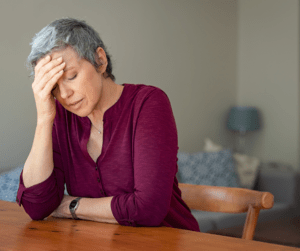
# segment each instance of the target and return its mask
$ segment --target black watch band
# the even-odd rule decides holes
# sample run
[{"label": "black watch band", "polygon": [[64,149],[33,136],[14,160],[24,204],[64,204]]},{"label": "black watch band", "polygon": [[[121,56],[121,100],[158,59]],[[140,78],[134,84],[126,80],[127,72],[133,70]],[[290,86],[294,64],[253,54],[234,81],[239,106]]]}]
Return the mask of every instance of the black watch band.
[{"label": "black watch band", "polygon": [[75,199],[71,201],[71,202],[69,206],[70,211],[72,216],[72,218],[77,220],[78,219],[75,213],[76,209],[78,208],[79,202],[79,200],[83,197],[79,197]]}]

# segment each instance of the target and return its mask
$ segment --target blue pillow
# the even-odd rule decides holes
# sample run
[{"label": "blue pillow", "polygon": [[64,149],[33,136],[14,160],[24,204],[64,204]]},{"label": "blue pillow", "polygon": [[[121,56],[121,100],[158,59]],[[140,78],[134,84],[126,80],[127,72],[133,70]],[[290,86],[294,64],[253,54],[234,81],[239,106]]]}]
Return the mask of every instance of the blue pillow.
[{"label": "blue pillow", "polygon": [[23,165],[4,173],[0,175],[0,200],[10,201],[11,202],[15,202],[19,185],[19,180],[21,172],[23,168]]},{"label": "blue pillow", "polygon": [[218,186],[229,187],[239,187],[238,175],[235,170],[233,157],[231,150],[228,149],[217,152],[202,152],[190,154],[188,153],[179,152],[177,156],[178,158],[178,176],[179,182],[184,183],[202,185]]}]

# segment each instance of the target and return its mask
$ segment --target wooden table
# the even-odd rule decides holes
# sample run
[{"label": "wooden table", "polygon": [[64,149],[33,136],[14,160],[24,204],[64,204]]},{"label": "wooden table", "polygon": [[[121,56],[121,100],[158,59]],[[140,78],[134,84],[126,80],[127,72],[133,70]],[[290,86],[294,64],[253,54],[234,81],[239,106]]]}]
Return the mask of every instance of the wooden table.
[{"label": "wooden table", "polygon": [[266,243],[216,235],[163,227],[128,227],[115,224],[108,224],[89,221],[65,219],[60,219],[49,217],[45,220],[41,221],[32,221],[22,208],[15,203],[0,201],[0,250],[28,250],[32,251],[61,250],[82,250],[86,251],[101,250],[132,250],[145,251],[149,250],[153,251],[162,250],[180,251],[185,250],[235,250],[241,251],[254,250],[274,251],[279,250],[300,250],[296,248]]}]

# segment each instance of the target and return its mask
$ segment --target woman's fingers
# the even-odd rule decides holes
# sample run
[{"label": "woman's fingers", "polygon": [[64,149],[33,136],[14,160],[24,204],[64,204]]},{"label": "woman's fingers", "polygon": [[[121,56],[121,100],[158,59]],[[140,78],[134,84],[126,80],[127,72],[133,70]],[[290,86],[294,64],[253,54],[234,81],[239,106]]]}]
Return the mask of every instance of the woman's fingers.
[{"label": "woman's fingers", "polygon": [[61,66],[58,67],[62,69],[60,71],[56,71],[52,73],[54,74],[52,75],[50,80],[48,80],[47,84],[42,91],[42,92],[46,94],[43,95],[47,95],[47,93],[51,93],[57,83],[58,79],[62,77],[64,71],[63,70]]},{"label": "woman's fingers", "polygon": [[36,103],[38,119],[38,121],[49,122],[53,122],[55,117],[56,111],[56,107],[54,98],[51,92],[57,83],[59,79],[63,74],[63,69],[66,65],[62,62],[62,58],[51,60],[51,57],[46,57],[40,60],[39,60],[35,68],[35,79],[32,85],[32,87]]},{"label": "woman's fingers", "polygon": [[[43,58],[37,65],[35,69],[35,81],[33,82],[38,83],[43,82],[42,79],[46,76],[48,76],[44,79],[49,80],[51,77],[49,73],[49,72],[57,66],[61,64],[62,62],[62,57],[60,57],[60,58],[49,61],[49,58]],[[43,89],[44,87],[44,86],[40,88]]]},{"label": "woman's fingers", "polygon": [[38,60],[34,70],[35,70],[35,73],[39,71],[39,69],[45,65],[46,63],[50,61],[51,57],[52,56],[48,55],[47,56]]},{"label": "woman's fingers", "polygon": [[[53,86],[51,85],[53,81],[51,81],[54,76],[58,76],[57,75],[60,71],[64,69],[65,65],[65,62],[62,63],[56,66],[49,71],[45,74],[44,75],[41,80],[41,82],[46,83],[48,83],[42,88],[45,89],[49,89],[50,88],[52,91]],[[56,79],[56,82],[54,84],[56,83],[58,79]],[[48,87],[48,86],[49,85],[49,88],[46,87]]]},{"label": "woman's fingers", "polygon": [[38,83],[33,86],[33,89],[34,93],[39,93],[37,94],[41,97],[45,97],[51,93],[58,81],[61,76],[62,78],[63,72],[63,68],[65,67],[65,63],[63,62],[55,67],[45,74],[43,76],[39,81]]}]

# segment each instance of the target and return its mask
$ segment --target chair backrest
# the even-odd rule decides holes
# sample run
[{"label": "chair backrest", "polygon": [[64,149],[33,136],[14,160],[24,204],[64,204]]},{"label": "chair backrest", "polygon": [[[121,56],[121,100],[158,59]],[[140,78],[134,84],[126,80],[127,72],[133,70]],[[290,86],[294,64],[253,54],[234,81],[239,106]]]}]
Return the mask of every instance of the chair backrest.
[{"label": "chair backrest", "polygon": [[179,187],[182,193],[182,198],[191,209],[205,211],[229,213],[243,213],[247,212],[247,217],[244,226],[242,238],[245,239],[252,240],[254,235],[260,209],[269,209],[273,207],[274,201],[274,197],[271,193],[267,192],[254,191],[249,189],[239,188],[222,187],[201,185],[196,185],[181,183],[179,183]]}]

